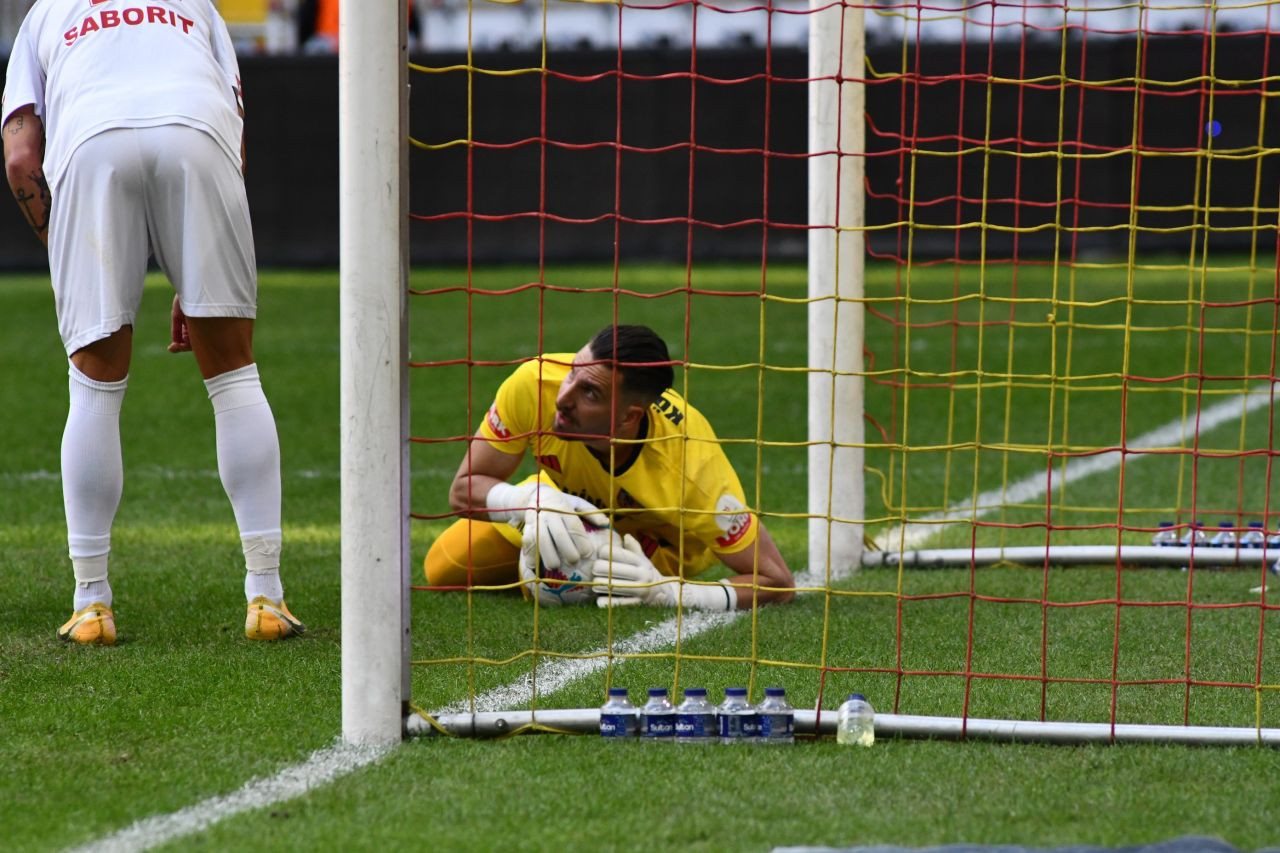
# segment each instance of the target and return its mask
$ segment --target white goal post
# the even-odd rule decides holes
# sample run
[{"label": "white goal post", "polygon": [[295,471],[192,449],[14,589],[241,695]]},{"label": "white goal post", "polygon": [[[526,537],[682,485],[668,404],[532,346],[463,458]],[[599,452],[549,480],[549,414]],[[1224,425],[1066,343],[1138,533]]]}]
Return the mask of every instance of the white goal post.
[{"label": "white goal post", "polygon": [[409,559],[408,533],[407,280],[407,93],[406,0],[341,0],[339,39],[341,512],[342,738],[353,743],[386,743],[400,740],[408,697],[408,605]]},{"label": "white goal post", "polygon": [[863,357],[864,197],[864,14],[862,8],[811,0],[809,51],[809,177],[808,287],[809,366],[808,457],[809,571],[820,581],[855,570],[861,561],[865,509],[864,480]]}]

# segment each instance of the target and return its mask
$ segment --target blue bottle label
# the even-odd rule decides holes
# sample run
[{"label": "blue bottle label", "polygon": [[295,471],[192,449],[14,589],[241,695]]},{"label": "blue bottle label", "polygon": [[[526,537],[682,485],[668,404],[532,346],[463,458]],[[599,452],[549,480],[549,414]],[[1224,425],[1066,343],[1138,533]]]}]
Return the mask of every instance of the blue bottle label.
[{"label": "blue bottle label", "polygon": [[758,717],[754,714],[724,714],[719,717],[719,727],[720,737],[733,739],[758,737],[759,731]]},{"label": "blue bottle label", "polygon": [[677,737],[688,738],[701,738],[714,736],[715,730],[715,719],[713,713],[688,713],[690,714],[678,714],[675,725],[675,732]]},{"label": "blue bottle label", "polygon": [[671,737],[675,734],[676,723],[674,714],[647,714],[642,717],[641,726],[641,736],[650,738]]},{"label": "blue bottle label", "polygon": [[790,713],[783,713],[779,714],[759,714],[759,735],[762,739],[777,738],[788,738],[793,736],[794,715]]},{"label": "blue bottle label", "polygon": [[635,717],[631,714],[602,714],[600,718],[599,730],[601,735],[605,737],[628,737],[635,733],[634,721]]}]

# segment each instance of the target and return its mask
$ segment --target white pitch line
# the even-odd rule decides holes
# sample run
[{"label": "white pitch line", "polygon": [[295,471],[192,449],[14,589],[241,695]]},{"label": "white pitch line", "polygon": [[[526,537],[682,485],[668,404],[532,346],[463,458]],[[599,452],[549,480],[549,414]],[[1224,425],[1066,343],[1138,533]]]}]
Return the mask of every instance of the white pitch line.
[{"label": "white pitch line", "polygon": [[[945,522],[975,519],[1008,505],[1028,502],[1045,494],[1048,474],[1041,470],[1009,485],[984,492],[963,506],[922,517],[919,521],[905,523],[889,530],[876,539],[877,549],[905,552],[916,548],[931,536],[941,531]],[[1243,414],[1272,404],[1271,383],[1256,386],[1245,393],[1228,398],[1200,411],[1198,428],[1201,435]],[[1053,472],[1053,485],[1057,487],[1119,467],[1122,457],[1129,464],[1150,458],[1155,454],[1142,453],[1125,457],[1116,449],[1092,456],[1071,458],[1064,467]],[[1127,442],[1126,449],[1139,450],[1187,446],[1196,433],[1196,421],[1177,418]]]},{"label": "white pitch line", "polygon": [[[172,813],[144,819],[98,841],[74,849],[74,853],[135,853],[192,834],[230,817],[298,797],[385,757],[392,749],[340,744],[315,752],[303,763],[285,768],[271,777],[255,779],[231,794],[214,797]],[[717,613],[689,611],[679,621],[674,617],[593,653],[601,657],[555,659],[539,665],[536,678],[531,674],[481,695],[472,702],[457,702],[431,714],[478,712],[529,705],[535,693],[542,696],[553,694],[575,681],[607,666],[613,655],[642,653],[672,645],[676,639],[688,640],[714,628],[731,624],[748,611]],[[1038,472],[1005,488],[982,493],[968,508],[940,513],[921,521],[944,521],[978,517],[999,508],[1000,502],[1027,502],[1045,493],[1046,476]],[[1199,426],[1203,433],[1238,415],[1271,403],[1268,385],[1201,410]],[[1178,418],[1127,443],[1129,448],[1150,449],[1184,441],[1191,426]],[[1071,460],[1059,476],[1069,482],[1118,467],[1121,455],[1114,452]],[[937,524],[916,523],[896,527],[881,540],[914,547],[941,528]],[[827,582],[828,573],[808,570],[796,577],[798,587],[814,586]],[[830,573],[831,580],[842,577],[852,569],[841,568]],[[1146,458],[1143,454],[1129,457],[1130,462]]]},{"label": "white pitch line", "polygon": [[232,793],[207,799],[174,812],[143,819],[109,836],[74,849],[71,853],[136,853],[199,832],[227,818],[298,797],[385,757],[393,747],[352,745],[341,743],[314,752],[304,762],[283,769],[272,776],[253,780]]},{"label": "white pitch line", "polygon": [[[670,618],[630,637],[588,653],[596,657],[554,659],[538,665],[536,677],[536,693],[543,696],[554,693],[576,680],[606,667],[611,661],[610,655],[625,655],[645,653],[671,645],[676,637],[676,618]],[[531,673],[509,684],[487,691],[471,701],[457,702],[431,715],[458,713],[483,712],[522,707],[530,702],[535,693],[535,675]],[[740,613],[727,612],[686,611],[683,616],[679,636],[687,639],[716,627],[731,624]]]}]

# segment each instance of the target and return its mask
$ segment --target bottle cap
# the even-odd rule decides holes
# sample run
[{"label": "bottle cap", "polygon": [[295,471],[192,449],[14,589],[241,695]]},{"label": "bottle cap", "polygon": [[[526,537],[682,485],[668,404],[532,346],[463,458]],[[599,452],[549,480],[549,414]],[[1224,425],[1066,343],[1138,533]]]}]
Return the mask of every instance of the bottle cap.
[{"label": "bottle cap", "polygon": [[658,687],[648,688],[648,695],[652,697],[662,696],[666,696],[668,692],[666,688]]},{"label": "bottle cap", "polygon": [[1219,528],[1228,529],[1234,527],[1234,523],[1230,521],[1222,521],[1218,523]]},{"label": "bottle cap", "polygon": [[785,689],[781,687],[769,687],[764,690],[766,696],[785,696]]},{"label": "bottle cap", "polygon": [[1248,527],[1253,528],[1261,528],[1265,525],[1260,521],[1248,521]]},{"label": "bottle cap", "polygon": [[744,687],[730,687],[725,689],[725,696],[746,696],[748,690]]},{"label": "bottle cap", "polygon": [[849,694],[848,700],[852,701],[866,701],[864,695],[859,693]]},{"label": "bottle cap", "polygon": [[1169,528],[1174,526],[1174,523],[1171,521],[1161,521],[1158,523],[1158,527],[1163,528]]},{"label": "bottle cap", "polygon": [[624,697],[628,695],[628,689],[624,687],[611,687],[608,691],[608,696],[620,696]]},{"label": "bottle cap", "polygon": [[692,687],[684,689],[684,696],[706,696],[707,693],[706,688],[698,687]]}]

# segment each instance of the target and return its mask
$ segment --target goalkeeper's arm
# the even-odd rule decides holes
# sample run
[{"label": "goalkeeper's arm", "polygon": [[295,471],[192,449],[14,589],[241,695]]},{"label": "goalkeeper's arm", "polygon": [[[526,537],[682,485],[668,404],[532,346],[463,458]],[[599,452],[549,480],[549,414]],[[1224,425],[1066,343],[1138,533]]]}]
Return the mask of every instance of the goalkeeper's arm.
[{"label": "goalkeeper's arm", "polygon": [[494,448],[482,433],[478,432],[459,468],[450,489],[450,505],[462,515],[499,523],[508,522],[522,530],[524,538],[543,565],[553,569],[594,557],[594,544],[584,524],[584,518],[598,528],[608,526],[608,520],[591,504],[575,496],[564,494],[542,476],[518,485],[509,484],[507,480],[518,468],[524,453],[508,454]]},{"label": "goalkeeper's arm", "polygon": [[722,582],[734,589],[737,595],[736,606],[740,608],[750,608],[753,604],[784,603],[793,600],[795,583],[794,577],[764,524],[760,523],[758,536],[754,544],[740,551],[729,554],[717,553],[721,561],[731,570],[738,574]]},{"label": "goalkeeper's arm", "polygon": [[461,462],[450,487],[449,502],[452,509],[464,516],[483,520],[508,521],[506,514],[499,517],[487,502],[488,495],[495,486],[507,484],[507,480],[516,472],[523,458],[524,453],[508,454],[494,448],[482,431],[478,430]]}]

